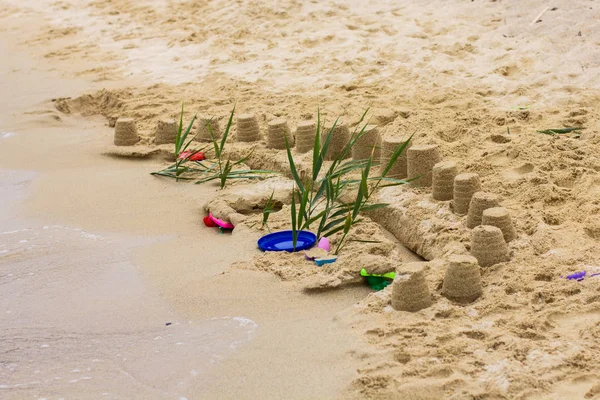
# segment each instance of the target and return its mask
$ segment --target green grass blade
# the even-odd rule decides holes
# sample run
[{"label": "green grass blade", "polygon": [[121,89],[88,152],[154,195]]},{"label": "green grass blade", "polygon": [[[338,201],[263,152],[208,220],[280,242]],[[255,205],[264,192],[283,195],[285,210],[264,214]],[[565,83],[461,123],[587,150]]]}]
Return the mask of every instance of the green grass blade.
[{"label": "green grass blade", "polygon": [[312,177],[313,183],[317,179],[320,167],[318,170],[317,165],[318,161],[321,156],[321,118],[320,109],[318,109],[317,120],[316,132],[314,141],[313,152],[313,159],[312,163],[313,175],[313,179]]},{"label": "green grass blade", "polygon": [[181,112],[180,116],[180,120],[175,140],[175,154],[178,155],[180,154],[180,151],[182,143],[181,136],[182,136],[183,122],[184,107],[184,103],[182,102]]},{"label": "green grass blade", "polygon": [[363,171],[363,176],[357,194],[356,200],[354,204],[354,208],[352,213],[352,217],[354,220],[357,216],[360,210],[362,204],[363,197],[365,197],[364,189],[366,185],[366,177]]},{"label": "green grass blade", "polygon": [[[323,228],[324,231],[328,231],[337,226],[340,224],[345,222],[347,218],[347,215],[344,216],[344,217],[333,220],[327,223]],[[347,212],[346,212],[343,214],[347,214]]]},{"label": "green grass blade", "polygon": [[322,181],[317,192],[313,198],[311,202],[311,207],[313,207],[313,209],[322,197],[324,193],[326,185],[326,182]]},{"label": "green grass blade", "polygon": [[311,215],[307,222],[307,225],[309,225],[315,222],[319,219],[324,215],[325,211],[322,211],[320,212],[314,216]]},{"label": "green grass blade", "polygon": [[229,175],[243,174],[250,173],[263,173],[261,174],[273,173],[273,171],[267,170],[238,170],[232,171],[230,167],[230,170]]},{"label": "green grass blade", "polygon": [[291,210],[292,228],[293,249],[295,250],[296,248],[298,234],[297,230],[296,209],[296,203],[295,205],[296,197],[296,188],[294,187],[292,194]]},{"label": "green grass blade", "polygon": [[266,225],[268,219],[270,214],[273,210],[273,202],[274,190],[273,190],[263,210],[263,217],[262,226]]},{"label": "green grass blade", "polygon": [[201,179],[195,182],[195,184],[200,184],[208,182],[215,180],[220,179],[220,176],[216,174],[215,175],[211,175],[207,177]]},{"label": "green grass blade", "polygon": [[[309,220],[309,216],[307,210],[308,210],[307,205],[308,203],[309,193],[310,192],[306,191],[302,194],[301,204],[300,202],[299,219],[298,225],[300,229],[301,230],[307,228],[309,228],[308,222]],[[303,225],[302,221],[303,222],[304,220],[305,224]]]},{"label": "green grass blade", "polygon": [[[193,125],[196,119],[197,115],[194,115],[187,128],[185,132],[181,135],[180,142],[180,147],[186,140],[193,127]],[[187,144],[184,149],[180,149],[180,151],[182,151],[186,149],[190,144],[195,136],[194,136]],[[176,154],[179,155],[180,153]]]},{"label": "green grass blade", "polygon": [[235,111],[235,104],[230,114],[226,128],[221,139],[221,143],[220,146],[221,152],[223,151],[228,135],[229,135],[232,124]]},{"label": "green grass blade", "polygon": [[409,143],[412,139],[415,133],[413,133],[406,141],[393,152],[391,157],[384,169],[381,175],[381,177],[386,177],[389,172],[398,158],[405,150],[409,144]]},{"label": "green grass blade", "polygon": [[335,121],[328,133],[325,140],[322,145],[319,156],[316,161],[313,165],[313,180],[316,180],[319,174],[323,164],[325,155],[327,154],[327,151],[335,129],[339,120],[339,116]]},{"label": "green grass blade", "polygon": [[569,127],[567,128],[554,128],[542,130],[538,130],[537,132],[539,133],[550,134],[550,135],[557,134],[563,134],[581,130],[586,129],[583,127]]},{"label": "green grass blade", "polygon": [[305,192],[303,183],[297,171],[293,157],[291,151],[287,135],[284,135],[285,142],[287,155],[290,168],[293,177],[301,193]]},{"label": "green grass blade", "polygon": [[337,233],[344,230],[345,225],[341,225],[331,230],[324,233],[323,236],[328,237],[330,237],[336,233]]}]

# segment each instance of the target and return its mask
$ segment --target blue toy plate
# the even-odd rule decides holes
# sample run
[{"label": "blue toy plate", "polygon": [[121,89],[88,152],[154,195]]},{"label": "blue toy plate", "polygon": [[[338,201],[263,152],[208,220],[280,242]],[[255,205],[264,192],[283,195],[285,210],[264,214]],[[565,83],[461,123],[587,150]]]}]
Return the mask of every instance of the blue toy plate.
[{"label": "blue toy plate", "polygon": [[[264,251],[283,251],[294,252],[292,230],[276,232],[261,237],[258,241],[259,248]],[[299,251],[307,249],[313,246],[316,242],[317,238],[315,234],[307,231],[298,231],[298,236],[295,251]]]}]

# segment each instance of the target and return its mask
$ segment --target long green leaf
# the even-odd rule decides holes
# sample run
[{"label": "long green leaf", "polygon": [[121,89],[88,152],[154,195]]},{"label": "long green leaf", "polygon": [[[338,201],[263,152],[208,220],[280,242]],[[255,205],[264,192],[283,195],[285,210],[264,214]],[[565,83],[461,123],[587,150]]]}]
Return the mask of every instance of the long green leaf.
[{"label": "long green leaf", "polygon": [[352,214],[352,218],[356,218],[360,210],[362,204],[362,200],[365,195],[363,181],[364,183],[366,179],[363,171],[363,178],[360,185],[358,190],[354,207]]},{"label": "long green leaf", "polygon": [[317,123],[315,136],[313,150],[313,158],[312,165],[313,173],[312,182],[316,181],[319,172],[320,166],[318,166],[318,161],[321,156],[321,118],[320,109],[319,107],[317,117]]},{"label": "long green leaf", "polygon": [[229,175],[244,174],[250,173],[254,173],[258,174],[259,173],[264,174],[273,173],[273,171],[265,170],[239,170],[231,171],[230,169],[229,174]]},{"label": "long green leaf", "polygon": [[234,104],[234,106],[230,114],[226,128],[221,139],[221,143],[220,146],[221,152],[222,152],[225,146],[228,135],[229,135],[232,124],[236,106]]},{"label": "long green leaf", "polygon": [[323,228],[324,231],[327,231],[342,223],[346,221],[347,216],[344,216],[344,217],[333,220],[326,224]]},{"label": "long green leaf", "polygon": [[325,211],[322,211],[317,214],[313,216],[311,215],[308,220],[307,223],[307,225],[309,225],[315,222],[319,219],[324,215]]},{"label": "long green leaf", "polygon": [[295,200],[296,202],[296,188],[294,187],[292,194],[291,210],[292,228],[293,249],[295,250],[296,248],[298,234],[297,230],[296,209]]},{"label": "long green leaf", "polygon": [[[323,236],[330,237],[336,233],[340,232],[340,231],[344,230],[345,226],[346,225],[342,225],[335,228],[334,229],[323,234]],[[362,219],[358,219],[353,222],[353,225],[355,225],[362,221]]]},{"label": "long green leaf", "polygon": [[389,172],[400,155],[404,152],[406,148],[409,144],[413,137],[415,133],[413,133],[406,141],[393,152],[390,158],[381,175],[382,177],[386,177]]},{"label": "long green leaf", "polygon": [[371,154],[368,159],[367,164],[363,173],[363,177],[361,183],[363,187],[363,194],[365,199],[368,200],[370,196],[369,193],[367,184],[371,167],[372,159],[372,154]]},{"label": "long green leaf", "polygon": [[220,174],[220,188],[223,189],[225,185],[231,169],[230,161],[229,158],[226,162],[224,169]]},{"label": "long green leaf", "polygon": [[538,130],[537,132],[549,135],[562,134],[568,133],[585,129],[584,127],[571,127],[567,128],[554,128],[542,130]]},{"label": "long green leaf", "polygon": [[313,163],[313,181],[317,179],[321,169],[326,154],[336,126],[339,120],[339,116],[335,121],[328,133],[322,145],[319,156],[316,161],[316,163]]},{"label": "long green leaf", "polygon": [[325,190],[326,184],[326,182],[321,182],[320,186],[316,194],[313,198],[311,202],[311,206],[314,207],[322,196]]},{"label": "long green leaf", "polygon": [[[193,127],[193,125],[197,117],[197,115],[195,114],[189,124],[186,130],[182,135],[180,140],[180,148],[182,143],[183,144],[184,144],[187,138]],[[178,156],[180,152],[185,151],[189,146],[192,142],[195,137],[194,135],[177,154]]]},{"label": "long green leaf", "polygon": [[[337,164],[342,162],[342,161],[350,156],[352,148],[361,137],[364,136],[367,125],[365,124],[359,132],[353,132],[349,141],[345,145],[339,155],[334,161],[331,168],[335,169],[337,166]],[[369,109],[366,110],[359,122],[359,126]]]},{"label": "long green leaf", "polygon": [[182,140],[181,140],[183,125],[184,104],[182,101],[182,104],[180,118],[180,122],[178,126],[177,132],[175,140],[175,153],[177,157],[180,153],[181,146]]},{"label": "long green leaf", "polygon": [[285,142],[287,155],[290,168],[293,177],[301,193],[304,193],[304,186],[300,177],[298,174],[293,157],[291,151],[287,135],[284,135]]},{"label": "long green leaf", "polygon": [[[299,229],[301,230],[309,227],[306,223],[308,223],[309,219],[309,217],[307,211],[307,207],[309,192],[305,191],[302,195],[298,217],[299,221],[298,222]],[[305,223],[303,226],[303,221],[305,221]]]},{"label": "long green leaf", "polygon": [[273,190],[263,210],[263,217],[262,226],[266,225],[267,222],[270,214],[273,210],[273,202],[274,190]]}]

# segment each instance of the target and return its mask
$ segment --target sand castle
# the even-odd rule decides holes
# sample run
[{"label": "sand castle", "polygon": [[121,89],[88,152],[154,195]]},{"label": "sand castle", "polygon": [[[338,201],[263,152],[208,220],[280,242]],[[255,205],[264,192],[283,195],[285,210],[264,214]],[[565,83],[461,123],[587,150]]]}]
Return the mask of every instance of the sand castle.
[{"label": "sand castle", "polygon": [[442,295],[451,300],[460,303],[469,303],[475,301],[482,293],[482,285],[481,281],[480,268],[478,264],[478,260],[474,257],[466,255],[453,255],[449,257],[449,264],[446,270],[441,293]]},{"label": "sand castle", "polygon": [[454,180],[457,174],[457,164],[452,161],[443,161],[434,165],[432,172],[432,195],[435,200],[444,201],[452,200],[454,195]]},{"label": "sand castle", "polygon": [[480,191],[473,194],[469,207],[466,224],[468,228],[473,228],[482,224],[482,218],[484,210],[491,208],[500,206],[499,200],[499,196],[495,194],[487,192]]},{"label": "sand castle", "polygon": [[511,218],[509,212],[506,208],[500,207],[492,207],[494,208],[489,208],[483,211],[482,220],[482,225],[487,225],[494,226],[498,228],[502,231],[504,239],[508,243],[516,238],[516,231]]},{"label": "sand castle", "polygon": [[299,153],[305,153],[314,149],[314,143],[316,132],[316,123],[310,120],[306,120],[298,123],[295,135],[295,141],[296,151]]},{"label": "sand castle", "polygon": [[[385,138],[382,140],[381,161],[381,165],[387,165],[389,162],[393,153],[409,139],[406,138]],[[403,179],[407,178],[407,151],[411,146],[413,142],[409,142],[401,155],[399,156],[387,175],[388,178]]]},{"label": "sand castle", "polygon": [[266,141],[266,147],[274,149],[286,149],[286,137],[290,147],[294,147],[294,138],[290,130],[286,119],[276,119],[268,122],[268,127]]},{"label": "sand castle", "polygon": [[175,120],[171,119],[162,119],[157,121],[157,124],[155,134],[155,139],[154,143],[159,145],[164,144],[174,143],[177,133],[177,124]]},{"label": "sand castle", "polygon": [[[351,136],[349,129],[342,120],[338,120],[338,122],[335,127],[328,147],[327,152],[324,157],[325,160],[333,160],[340,156],[341,152],[350,140]],[[328,126],[324,126],[321,132],[322,142],[326,138],[332,128],[332,124]]]},{"label": "sand castle", "polygon": [[373,160],[377,161],[380,159],[381,149],[381,137],[378,129],[376,125],[366,125],[361,136],[352,147],[352,158],[355,160],[359,160],[368,159],[373,153]]},{"label": "sand castle", "polygon": [[135,144],[140,141],[140,137],[138,136],[137,131],[135,120],[132,118],[118,118],[115,124],[114,139],[114,144],[117,146],[131,146]]},{"label": "sand castle", "polygon": [[[197,119],[197,132],[194,140],[205,142],[212,142],[213,138],[217,139],[221,137],[221,132],[219,124],[216,118],[212,117],[208,117],[204,116]],[[212,135],[210,134],[212,129]]]},{"label": "sand castle", "polygon": [[479,175],[472,173],[464,173],[456,176],[454,180],[454,185],[453,208],[454,212],[459,215],[464,215],[468,213],[469,207],[473,194],[481,190],[481,185]]},{"label": "sand castle", "polygon": [[411,186],[420,187],[432,187],[432,170],[435,164],[440,163],[440,155],[437,145],[416,145],[409,148],[407,152],[407,174],[409,179],[417,178],[410,183]]},{"label": "sand castle", "polygon": [[433,305],[433,300],[425,279],[425,275],[424,270],[427,262],[412,262],[406,263],[397,269],[395,278],[392,284],[392,306],[395,310],[415,312]]},{"label": "sand castle", "polygon": [[236,142],[252,142],[260,140],[261,136],[260,131],[258,120],[254,114],[240,114],[237,119],[237,131]]},{"label": "sand castle", "polygon": [[509,261],[510,257],[508,247],[505,241],[501,229],[496,227],[485,225],[479,225],[472,230],[471,254],[477,259],[480,266],[483,267],[488,267],[503,262]]}]

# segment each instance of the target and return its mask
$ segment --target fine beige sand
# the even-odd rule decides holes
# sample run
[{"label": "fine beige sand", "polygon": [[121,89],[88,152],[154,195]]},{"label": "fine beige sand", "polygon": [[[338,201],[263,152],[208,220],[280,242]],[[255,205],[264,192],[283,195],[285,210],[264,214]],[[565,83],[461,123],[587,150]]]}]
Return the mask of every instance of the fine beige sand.
[{"label": "fine beige sand", "polygon": [[[532,399],[600,398],[599,370],[600,304],[598,288],[600,225],[600,6],[593,1],[319,1],[98,1],[0,0],[0,89],[4,95],[0,115],[0,318],[1,328],[0,398],[223,398]],[[470,254],[472,232],[467,215],[456,215],[452,202],[433,200],[429,187],[386,188],[378,197],[391,205],[368,216],[350,237],[378,243],[350,242],[337,262],[318,269],[298,254],[259,253],[254,242],[267,230],[260,227],[260,211],[272,192],[281,210],[268,220],[271,230],[288,229],[292,187],[284,151],[265,148],[268,121],[284,118],[293,132],[300,121],[315,120],[318,108],[328,126],[340,115],[351,132],[368,106],[368,124],[376,125],[384,143],[414,135],[414,146],[437,145],[440,161],[456,163],[458,174],[478,173],[482,191],[492,193],[509,214],[517,236],[507,244],[510,260],[480,268],[482,295],[473,302],[453,302],[442,295],[446,267],[451,256]],[[260,182],[240,181],[221,191],[214,184],[194,185],[152,177],[148,174],[165,166],[172,148],[153,140],[159,121],[175,119],[184,100],[187,119],[196,113],[216,120],[222,129],[234,104],[237,114],[255,114],[261,131],[257,142],[237,141],[235,124],[229,152],[234,158],[255,150],[247,165],[281,172]],[[424,260],[422,272],[432,303],[415,313],[392,308],[392,287],[373,293],[357,274],[363,268],[382,273],[404,268],[408,262]],[[114,128],[118,119],[134,118],[139,139],[133,146],[114,146]],[[220,235],[201,224],[208,210],[238,225],[231,235]],[[551,136],[537,130],[584,126],[580,132]],[[563,279],[567,275],[585,269],[589,275],[581,282]],[[311,158],[311,150],[297,155],[301,172]]]}]

